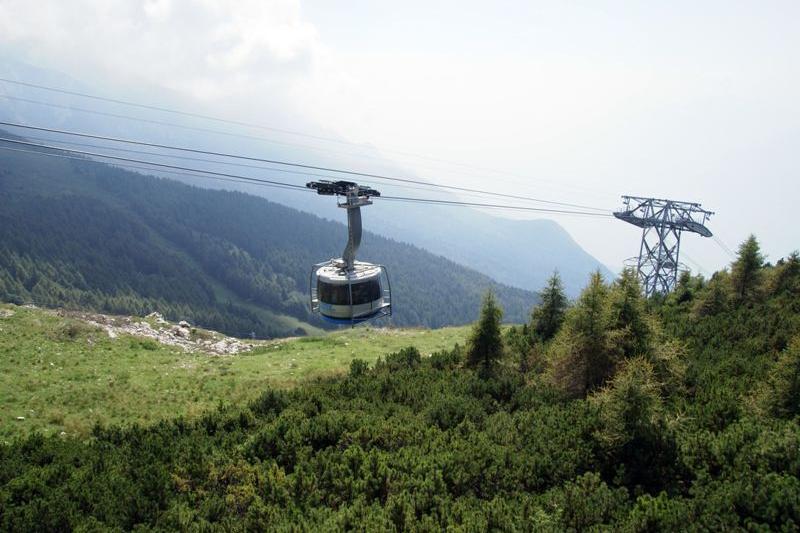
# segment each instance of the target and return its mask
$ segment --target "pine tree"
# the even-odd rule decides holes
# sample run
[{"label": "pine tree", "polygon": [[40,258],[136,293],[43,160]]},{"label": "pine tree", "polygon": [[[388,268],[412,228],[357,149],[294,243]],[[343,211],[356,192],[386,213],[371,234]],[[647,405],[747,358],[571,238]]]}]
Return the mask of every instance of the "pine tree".
[{"label": "pine tree", "polygon": [[497,361],[502,357],[503,347],[500,326],[502,315],[502,310],[497,303],[493,294],[490,290],[484,297],[481,312],[478,322],[474,326],[469,341],[467,355],[467,363],[471,368],[479,367],[482,371],[487,372],[491,370]]},{"label": "pine tree", "polygon": [[800,292],[800,253],[794,251],[789,257],[779,260],[775,267],[772,271],[767,284],[769,293],[774,295],[783,292],[796,293]]},{"label": "pine tree", "polygon": [[613,374],[616,362],[609,350],[609,318],[608,289],[598,271],[591,276],[589,285],[584,289],[576,304],[567,314],[564,326],[554,340],[552,346],[553,378],[557,386],[569,394],[580,396],[601,385]]},{"label": "pine tree", "polygon": [[610,326],[613,331],[614,343],[624,358],[649,354],[650,349],[650,342],[652,334],[646,317],[645,304],[636,272],[632,269],[625,269],[618,280],[616,281],[610,294]]},{"label": "pine tree", "polygon": [[544,341],[548,341],[553,338],[561,327],[563,323],[567,307],[567,299],[564,293],[563,286],[557,270],[549,279],[545,288],[541,294],[541,305],[537,306],[532,313],[531,328],[536,337]]},{"label": "pine tree", "polygon": [[742,301],[751,299],[756,295],[761,284],[764,259],[760,251],[759,245],[754,235],[751,235],[739,248],[738,257],[732,266],[731,279],[736,297]]}]

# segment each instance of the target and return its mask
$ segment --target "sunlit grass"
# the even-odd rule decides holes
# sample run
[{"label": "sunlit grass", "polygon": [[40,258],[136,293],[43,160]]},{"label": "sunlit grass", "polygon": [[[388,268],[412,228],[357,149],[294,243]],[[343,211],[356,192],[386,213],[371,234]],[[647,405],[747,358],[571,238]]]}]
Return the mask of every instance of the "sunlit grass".
[{"label": "sunlit grass", "polygon": [[344,330],[321,336],[262,343],[251,352],[232,356],[216,356],[203,353],[185,353],[180,349],[127,335],[112,339],[104,332],[73,319],[61,317],[47,311],[10,306],[0,308],[14,312],[12,316],[0,317],[0,413],[0,439],[7,441],[34,431],[88,436],[95,423],[148,423],[179,415],[194,416],[221,403],[239,404],[256,397],[267,387],[291,387],[306,379],[344,372],[355,357],[372,363],[380,356],[413,344],[424,355],[464,342],[469,328],[419,329],[380,329],[365,327]]}]

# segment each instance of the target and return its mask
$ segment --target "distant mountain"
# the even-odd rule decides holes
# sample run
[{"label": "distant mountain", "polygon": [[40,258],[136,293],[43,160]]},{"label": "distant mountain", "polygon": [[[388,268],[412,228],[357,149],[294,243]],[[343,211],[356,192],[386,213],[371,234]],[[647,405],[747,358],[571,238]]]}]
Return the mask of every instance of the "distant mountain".
[{"label": "distant mountain", "polygon": [[[569,295],[577,295],[591,272],[598,269],[609,278],[613,275],[607,268],[581,248],[559,224],[551,220],[514,220],[468,208],[384,202],[364,213],[366,228],[376,233],[418,246],[483,273],[500,282],[530,290],[539,290],[553,271],[559,270]],[[205,121],[190,117],[131,107],[5,83],[5,94],[15,99],[0,98],[0,118],[109,135],[261,157],[417,179],[413,172],[394,163],[378,151],[368,146],[353,146],[325,142],[256,129]],[[343,216],[328,199],[243,184],[234,184],[187,176],[170,177],[203,187],[233,189],[266,197],[273,201],[337,221],[343,220]],[[0,77],[67,88],[79,92],[111,94],[88,86],[62,74],[13,61],[4,61],[0,66]],[[179,159],[161,152],[157,160],[207,169],[231,171],[297,183],[319,178],[311,171],[307,174],[288,174],[273,170],[233,167],[203,161]],[[128,87],[112,95],[179,109],[193,107],[160,89]],[[455,199],[459,198],[441,190],[410,191],[391,181],[364,178],[386,195]],[[292,129],[304,129],[301,117],[286,117],[282,110],[275,110],[276,125],[293,124]],[[35,137],[109,146],[101,141],[84,141],[36,132]],[[129,120],[121,117],[134,117],[140,120]]]},{"label": "distant mountain", "polygon": [[[346,227],[245,193],[203,189],[160,178],[145,176],[96,162],[59,159],[36,154],[1,151],[0,162],[0,298],[8,301],[71,306],[112,313],[143,314],[157,309],[173,320],[183,319],[233,335],[281,336],[308,332],[323,325],[307,309],[308,275],[311,264],[339,255],[346,239]],[[522,322],[538,299],[534,293],[499,284],[484,275],[413,246],[367,233],[359,257],[390,266],[396,315],[391,319],[395,325],[436,327],[475,320],[482,294],[491,287],[505,308],[508,321]]]}]

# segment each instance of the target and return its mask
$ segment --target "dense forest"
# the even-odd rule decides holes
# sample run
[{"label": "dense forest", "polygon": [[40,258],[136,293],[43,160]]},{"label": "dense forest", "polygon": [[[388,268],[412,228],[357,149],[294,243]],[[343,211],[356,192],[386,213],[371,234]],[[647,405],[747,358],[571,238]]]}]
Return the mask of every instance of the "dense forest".
[{"label": "dense forest", "polygon": [[577,301],[569,306],[556,275],[542,291],[542,301],[523,326],[501,328],[502,306],[488,294],[468,344],[424,357],[413,347],[388,355],[371,367],[354,359],[346,376],[319,380],[290,391],[269,390],[248,406],[223,406],[197,420],[176,419],[148,427],[97,427],[88,443],[69,438],[34,436],[0,447],[0,527],[5,530],[286,530],[441,531],[445,529],[543,531],[609,529],[633,531],[710,530],[797,531],[800,524],[800,257],[796,253],[772,265],[765,264],[754,238],[743,244],[731,268],[706,279],[685,274],[672,295],[648,301],[642,298],[636,276],[630,271],[610,282],[595,274]]},{"label": "dense forest", "polygon": [[[312,264],[340,255],[347,237],[344,224],[327,221],[247,194],[194,188],[171,180],[146,176],[96,162],[60,159],[16,152],[4,152],[0,167],[0,300],[49,306],[65,306],[116,314],[144,315],[156,310],[173,320],[184,320],[233,335],[267,337],[303,334],[303,324],[324,325],[307,311],[308,275]],[[473,321],[483,291],[490,288],[498,294],[511,320],[522,321],[527,309],[537,300],[534,293],[497,284],[488,277],[417,248],[367,233],[359,258],[385,264],[390,268],[395,308],[393,325],[436,327]]]}]

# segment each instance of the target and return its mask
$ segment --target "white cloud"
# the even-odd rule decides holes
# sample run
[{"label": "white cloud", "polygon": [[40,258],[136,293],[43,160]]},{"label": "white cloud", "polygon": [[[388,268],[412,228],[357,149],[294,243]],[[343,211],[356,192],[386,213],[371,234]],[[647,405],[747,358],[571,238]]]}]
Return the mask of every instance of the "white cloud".
[{"label": "white cloud", "polygon": [[54,67],[80,77],[97,79],[98,75],[113,79],[162,86],[205,100],[235,97],[247,91],[266,91],[265,97],[283,95],[291,85],[308,76],[312,68],[319,45],[316,29],[301,17],[299,1],[295,0],[240,0],[236,2],[217,0],[149,0],[142,2],[123,0],[48,0],[33,2],[25,0],[0,0],[0,46],[14,50],[23,60]]}]

